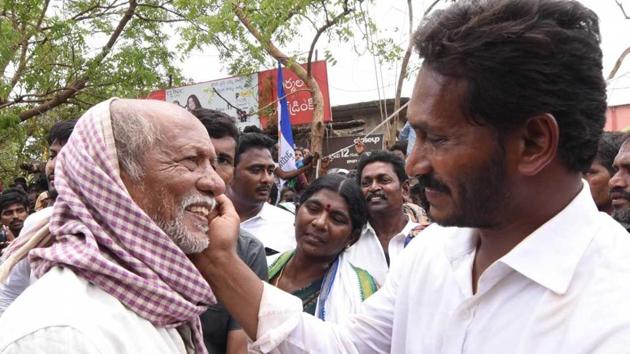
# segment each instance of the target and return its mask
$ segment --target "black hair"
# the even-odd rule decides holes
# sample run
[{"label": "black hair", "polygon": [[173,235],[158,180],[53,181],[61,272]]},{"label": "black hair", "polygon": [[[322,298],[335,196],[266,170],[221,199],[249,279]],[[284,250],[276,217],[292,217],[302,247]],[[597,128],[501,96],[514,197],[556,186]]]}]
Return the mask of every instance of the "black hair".
[{"label": "black hair", "polygon": [[285,193],[286,192],[293,192],[296,197],[297,195],[297,193],[295,189],[291,187],[285,186],[281,189],[281,190],[279,194],[280,196],[280,200],[282,200]]},{"label": "black hair", "polygon": [[605,167],[611,176],[616,172],[613,167],[614,160],[621,147],[623,143],[625,134],[621,132],[603,132],[599,140],[597,153],[595,157],[595,161]]},{"label": "black hair", "polygon": [[559,127],[558,155],[568,170],[578,172],[588,169],[597,151],[597,144],[605,122],[606,98],[606,84],[602,74],[602,53],[599,45],[600,35],[597,14],[574,0],[461,0],[444,10],[436,12],[425,20],[414,35],[414,42],[425,67],[443,76],[464,80],[468,87],[462,111],[475,124],[492,126],[502,135],[525,123],[527,119],[537,114],[546,113],[553,115]]},{"label": "black hair", "polygon": [[192,108],[188,107],[188,101],[192,98],[195,105],[196,106],[195,109],[202,108],[202,106],[198,98],[195,94],[190,94],[186,100],[186,106],[190,111],[191,109]]},{"label": "black hair", "polygon": [[243,130],[243,133],[261,133],[262,135],[263,131],[261,129],[254,125],[248,125],[250,126],[246,126]]},{"label": "black hair", "polygon": [[53,144],[53,142],[57,141],[63,145],[67,142],[78,120],[76,118],[71,120],[61,121],[54,124],[49,132],[47,141],[49,146]]},{"label": "black hair", "polygon": [[398,141],[392,145],[388,150],[393,152],[393,151],[397,150],[402,152],[405,156],[407,155],[407,151],[408,141]]},{"label": "black hair", "polygon": [[318,191],[326,189],[334,192],[340,195],[345,201],[348,206],[348,210],[351,220],[353,232],[360,232],[367,222],[368,217],[367,204],[360,187],[355,181],[336,174],[322,176],[311,183],[303,192],[299,199],[298,208]]},{"label": "black hair", "polygon": [[360,185],[362,177],[362,172],[366,165],[376,162],[382,162],[391,164],[393,169],[397,176],[401,184],[406,181],[408,177],[405,171],[405,161],[398,155],[390,151],[384,150],[379,150],[372,153],[365,157],[362,156],[358,163],[356,177],[357,181]]},{"label": "black hair", "polygon": [[246,134],[241,134],[239,138],[237,152],[235,158],[235,167],[240,162],[240,156],[248,150],[254,148],[261,149],[267,149],[273,156],[273,152],[275,144],[274,140],[263,134],[257,133],[244,133]]},{"label": "black hair", "polygon": [[22,204],[27,211],[29,207],[29,202],[28,197],[26,193],[20,189],[16,188],[9,188],[5,190],[0,195],[0,214],[6,208],[14,204]]},{"label": "black hair", "polygon": [[215,110],[204,108],[199,108],[190,112],[199,119],[206,129],[211,138],[220,139],[228,136],[233,138],[237,143],[239,138],[239,133],[232,117],[225,113]]}]

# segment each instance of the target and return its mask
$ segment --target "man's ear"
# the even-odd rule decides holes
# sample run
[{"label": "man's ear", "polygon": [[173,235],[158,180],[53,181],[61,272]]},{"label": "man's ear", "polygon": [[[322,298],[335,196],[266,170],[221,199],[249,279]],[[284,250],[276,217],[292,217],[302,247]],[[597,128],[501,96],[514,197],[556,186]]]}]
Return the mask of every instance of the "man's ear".
[{"label": "man's ear", "polygon": [[559,131],[556,119],[550,113],[545,113],[530,117],[518,131],[516,138],[518,139],[517,148],[518,154],[517,169],[523,175],[528,176],[532,176],[537,174],[552,162],[558,155]]},{"label": "man's ear", "polygon": [[409,201],[411,200],[410,191],[410,180],[408,177],[408,179],[404,181],[401,185],[402,190],[402,194],[405,201]]}]

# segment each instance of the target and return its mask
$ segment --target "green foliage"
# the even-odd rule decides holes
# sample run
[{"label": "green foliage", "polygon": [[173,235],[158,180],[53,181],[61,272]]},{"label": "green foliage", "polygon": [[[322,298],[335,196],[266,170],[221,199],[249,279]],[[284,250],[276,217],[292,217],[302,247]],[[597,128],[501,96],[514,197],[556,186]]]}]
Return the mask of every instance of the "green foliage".
[{"label": "green foliage", "polygon": [[[182,28],[181,34],[185,41],[182,49],[202,48],[206,45],[211,45],[217,48],[222,59],[231,74],[245,74],[275,65],[275,59],[268,55],[265,49],[265,42],[270,41],[279,48],[298,47],[297,53],[288,53],[295,61],[306,61],[309,48],[313,39],[303,35],[304,27],[312,27],[312,36],[330,21],[335,23],[324,31],[322,37],[331,42],[338,42],[342,44],[353,41],[357,43],[367,43],[365,28],[378,33],[378,28],[364,10],[365,4],[371,4],[375,0],[336,0],[332,1],[310,0],[231,0],[198,0],[199,4],[206,2],[205,12],[197,18],[194,24],[188,24]],[[391,61],[398,60],[403,50],[392,41],[384,39],[362,49],[376,56],[383,61]],[[235,15],[234,7],[237,3],[250,23],[261,34],[262,42],[255,39]],[[324,59],[334,66],[336,62],[334,51],[324,50]],[[206,28],[205,32],[197,30],[199,26]],[[349,9],[346,14],[343,9]]]}]

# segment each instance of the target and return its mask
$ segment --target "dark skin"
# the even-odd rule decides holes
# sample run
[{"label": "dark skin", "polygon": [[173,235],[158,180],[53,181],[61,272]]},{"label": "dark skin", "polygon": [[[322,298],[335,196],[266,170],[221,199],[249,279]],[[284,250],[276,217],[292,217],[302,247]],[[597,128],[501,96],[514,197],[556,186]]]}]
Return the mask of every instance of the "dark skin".
[{"label": "dark skin", "polygon": [[267,149],[263,148],[251,148],[241,154],[239,163],[236,166],[232,182],[226,193],[232,200],[242,222],[258,214],[269,197],[270,190],[274,180],[273,175],[276,168],[271,156],[271,152]]},{"label": "dark skin", "polygon": [[[526,237],[560,211],[578,194],[582,187],[581,173],[568,171],[558,157],[559,128],[552,114],[540,114],[531,117],[503,138],[506,155],[506,179],[510,198],[501,208],[496,210],[497,216],[489,227],[475,229],[478,238],[477,250],[471,275],[473,292],[476,292],[479,277],[494,262],[506,254]],[[466,150],[468,146],[457,147],[457,141],[480,141],[486,144],[496,143],[493,129],[486,126],[476,126],[469,123],[458,109],[466,91],[466,86],[463,82],[443,77],[424,66],[416,83],[408,115],[412,126],[420,138],[407,162],[408,175],[415,176],[433,172],[461,170],[457,164],[469,163],[453,158],[458,149]],[[464,132],[470,136],[458,137],[442,156],[439,152],[439,147],[429,146],[427,142],[435,136],[448,135],[453,131]],[[437,210],[434,221],[440,222],[441,211]]]},{"label": "dark skin", "polygon": [[365,165],[362,171],[361,180],[361,186],[364,196],[369,199],[370,195],[375,193],[384,195],[387,200],[374,203],[368,200],[368,219],[375,232],[384,251],[387,255],[390,240],[402,230],[408,221],[407,215],[403,213],[403,205],[404,201],[403,192],[403,186],[395,172],[391,164],[378,161]]},{"label": "dark skin", "polygon": [[[472,290],[476,292],[478,279],[485,269],[512,249],[532,232],[558,213],[578,194],[582,187],[581,174],[567,170],[558,157],[559,130],[554,117],[546,112],[526,118],[525,122],[503,138],[505,153],[506,185],[510,198],[496,212],[491,225],[474,231],[478,237],[477,250],[471,274]],[[497,146],[487,144],[497,143],[496,134],[490,127],[470,124],[456,108],[460,107],[466,91],[466,83],[443,77],[424,66],[418,77],[407,115],[418,137],[414,150],[407,160],[407,173],[411,176],[421,175],[433,172],[443,172],[443,177],[455,176],[473,163],[476,154],[486,155]],[[196,264],[217,295],[251,338],[256,338],[260,301],[264,285],[238,258],[233,249],[236,233],[227,232],[235,221],[234,228],[238,231],[238,217],[227,200],[219,196],[220,216],[211,221],[209,235],[212,246],[194,258]],[[432,135],[436,129],[460,134],[453,144],[447,144],[445,150],[426,145],[427,131]],[[431,203],[438,203],[435,215],[439,220],[451,212],[452,200],[436,193]],[[477,147],[483,150],[474,151],[471,147]]]},{"label": "dark skin", "polygon": [[317,279],[321,279],[339,254],[348,246],[356,242],[359,236],[359,230],[353,231],[351,220],[345,200],[338,194],[329,190],[321,190],[313,195],[298,208],[296,215],[296,235],[297,245],[295,254],[289,261],[280,275],[271,280],[272,284],[287,292],[294,292],[307,286]]}]

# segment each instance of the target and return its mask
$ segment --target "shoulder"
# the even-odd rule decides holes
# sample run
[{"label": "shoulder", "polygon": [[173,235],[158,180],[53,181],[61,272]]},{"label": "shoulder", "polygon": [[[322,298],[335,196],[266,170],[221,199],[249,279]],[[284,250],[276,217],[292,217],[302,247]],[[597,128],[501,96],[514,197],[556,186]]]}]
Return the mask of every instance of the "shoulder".
[{"label": "shoulder", "polygon": [[[241,228],[239,234],[237,242],[237,250],[240,256],[245,256],[250,254],[253,252],[262,251],[264,254],[264,246],[261,241],[257,239],[254,235],[247,231]],[[244,259],[243,257],[240,258]]]},{"label": "shoulder", "polygon": [[4,354],[33,353],[42,352],[44,347],[47,353],[70,353],[93,354],[101,353],[91,339],[75,328],[64,326],[54,326],[40,329],[25,335],[6,345],[0,345],[0,353]]},{"label": "shoulder", "polygon": [[263,212],[265,217],[275,220],[289,221],[292,222],[296,217],[288,211],[281,208],[279,208],[268,203],[265,203],[263,207]]}]

